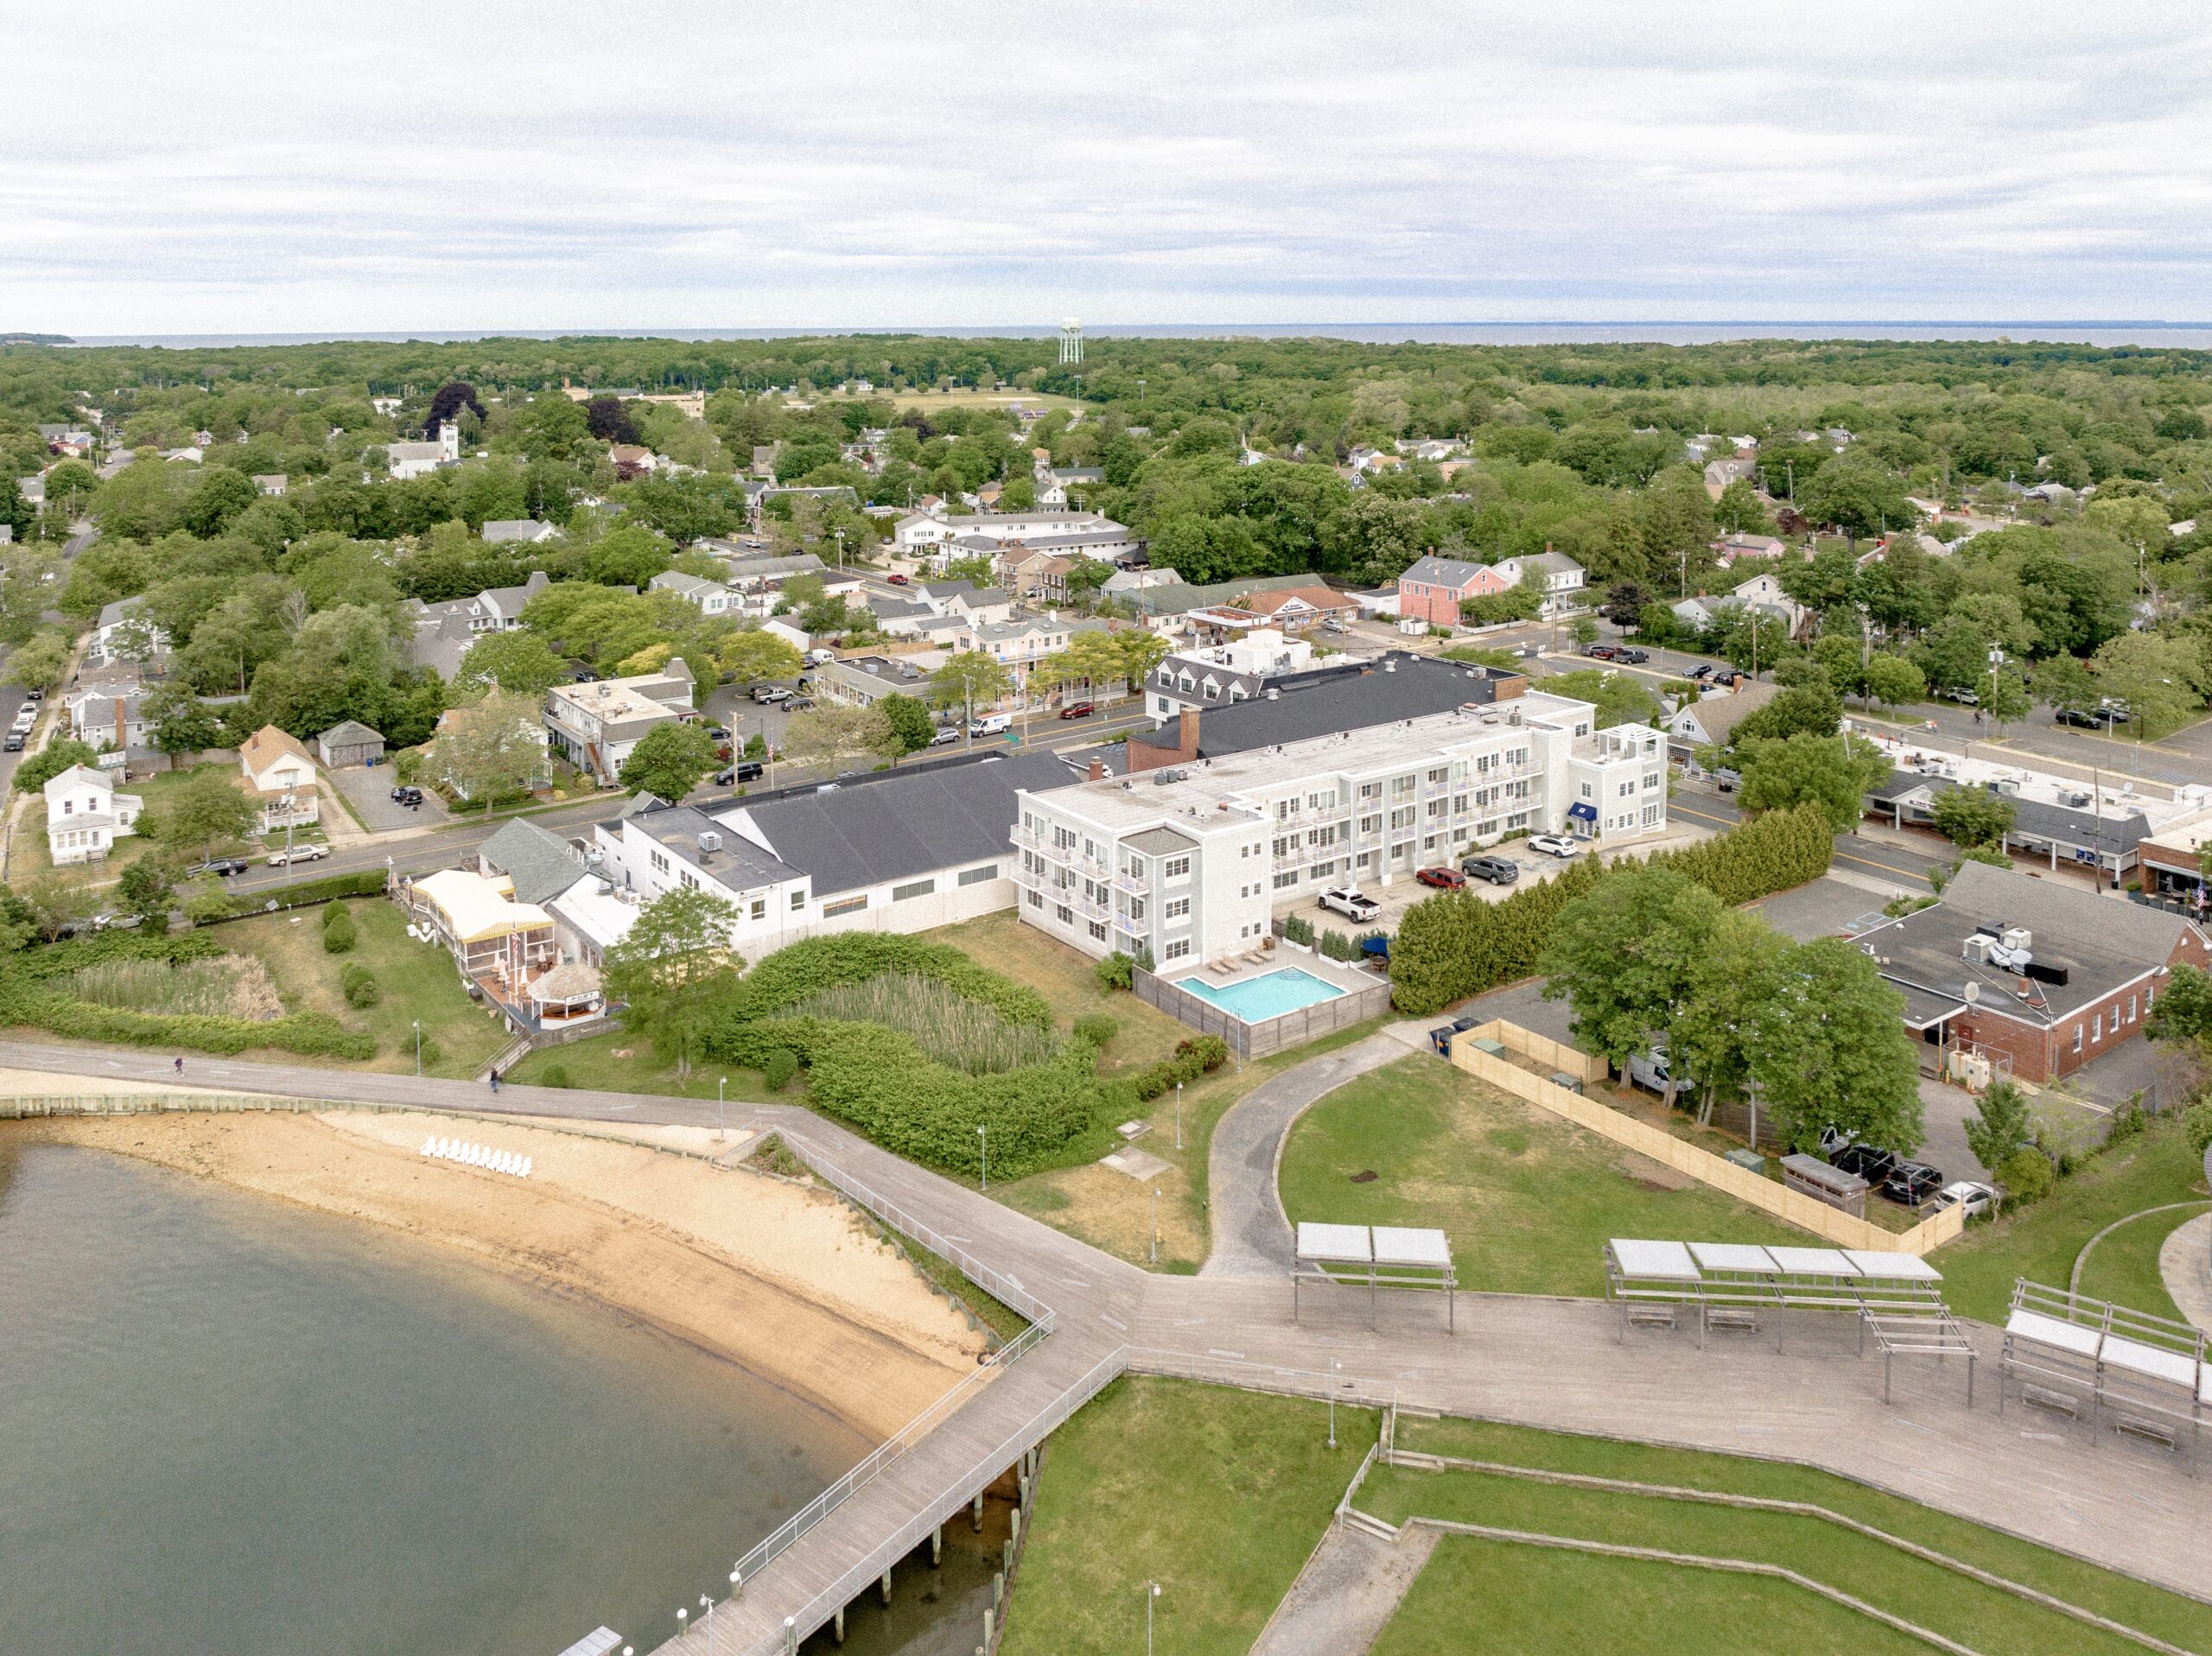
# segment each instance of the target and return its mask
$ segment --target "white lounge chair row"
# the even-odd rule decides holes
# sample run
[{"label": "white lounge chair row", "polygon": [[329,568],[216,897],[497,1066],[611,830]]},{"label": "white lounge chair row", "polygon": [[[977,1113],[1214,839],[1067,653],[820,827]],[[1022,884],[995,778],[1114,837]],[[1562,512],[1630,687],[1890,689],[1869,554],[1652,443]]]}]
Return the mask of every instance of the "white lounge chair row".
[{"label": "white lounge chair row", "polygon": [[445,1160],[519,1177],[530,1177],[534,1158],[512,1152],[453,1139],[433,1137],[424,1139],[420,1153],[428,1159]]}]

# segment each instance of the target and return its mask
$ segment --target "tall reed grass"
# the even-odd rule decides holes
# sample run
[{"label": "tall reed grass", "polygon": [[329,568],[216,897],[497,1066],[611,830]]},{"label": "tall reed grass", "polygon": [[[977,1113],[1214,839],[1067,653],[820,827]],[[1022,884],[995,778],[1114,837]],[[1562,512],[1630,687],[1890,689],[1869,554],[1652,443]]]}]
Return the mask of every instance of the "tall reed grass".
[{"label": "tall reed grass", "polygon": [[820,991],[780,1014],[881,1024],[908,1036],[933,1057],[967,1074],[982,1075],[1033,1067],[1051,1060],[1060,1042],[1052,1031],[1009,1023],[993,1008],[968,999],[940,981],[914,974],[890,973]]},{"label": "tall reed grass", "polygon": [[174,965],[157,960],[118,959],[88,967],[70,974],[67,984],[75,999],[100,1006],[148,1013],[222,1016],[266,1022],[287,1014],[263,961],[254,957],[227,955]]}]

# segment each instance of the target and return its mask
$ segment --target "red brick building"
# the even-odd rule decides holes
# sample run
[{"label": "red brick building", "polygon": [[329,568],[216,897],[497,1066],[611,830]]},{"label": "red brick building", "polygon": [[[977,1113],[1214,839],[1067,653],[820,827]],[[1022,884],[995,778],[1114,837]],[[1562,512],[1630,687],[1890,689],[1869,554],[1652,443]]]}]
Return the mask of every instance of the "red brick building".
[{"label": "red brick building", "polygon": [[1400,618],[1427,621],[1433,625],[1456,627],[1461,624],[1460,606],[1464,600],[1505,593],[1513,585],[1490,565],[1427,555],[1401,574],[1398,583]]},{"label": "red brick building", "polygon": [[1990,1061],[1995,1072],[2039,1083],[2068,1075],[2139,1033],[2176,964],[2212,965],[2212,947],[2195,923],[2183,917],[2072,885],[1970,861],[1961,866],[1936,905],[1866,933],[1858,941],[1873,955],[1883,975],[1904,994],[1906,1025],[1924,1043],[1923,1069],[1941,1072],[1956,1055]]}]

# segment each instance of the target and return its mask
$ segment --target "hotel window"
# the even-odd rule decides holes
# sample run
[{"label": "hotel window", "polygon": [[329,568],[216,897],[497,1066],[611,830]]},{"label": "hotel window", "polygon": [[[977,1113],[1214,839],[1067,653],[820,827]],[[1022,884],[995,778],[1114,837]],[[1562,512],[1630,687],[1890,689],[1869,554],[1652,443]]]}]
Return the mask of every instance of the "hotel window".
[{"label": "hotel window", "polygon": [[893,902],[904,901],[931,894],[935,888],[933,878],[893,886],[891,896]]},{"label": "hotel window", "polygon": [[[1189,915],[1191,908],[1191,899],[1186,897],[1170,900],[1164,905],[1163,915],[1165,919],[1171,921],[1185,918]],[[1135,917],[1141,918],[1141,909],[1140,905],[1134,911]]]},{"label": "hotel window", "polygon": [[767,905],[766,898],[755,898],[751,900],[749,907],[750,918],[756,922],[765,920]]},{"label": "hotel window", "polygon": [[1191,858],[1187,855],[1167,859],[1163,870],[1165,878],[1171,880],[1187,878],[1191,872]]},{"label": "hotel window", "polygon": [[965,886],[990,881],[998,878],[999,870],[996,865],[987,865],[959,872],[957,885]]},{"label": "hotel window", "polygon": [[804,887],[792,891],[791,898],[791,907],[793,911],[803,910],[806,904],[806,893]]},{"label": "hotel window", "polygon": [[[1146,913],[1146,901],[1142,898],[1132,898],[1128,900],[1127,913],[1133,922],[1142,923]],[[1188,899],[1182,899],[1184,911],[1187,913]],[[1172,918],[1174,910],[1174,904],[1170,904],[1169,910]]]},{"label": "hotel window", "polygon": [[1298,883],[1299,876],[1295,869],[1274,875],[1273,885],[1275,889],[1284,889],[1294,886]]},{"label": "hotel window", "polygon": [[1166,943],[1162,952],[1163,960],[1179,960],[1188,956],[1192,949],[1191,941],[1187,939],[1179,939]]},{"label": "hotel window", "polygon": [[1103,942],[1107,936],[1107,926],[1103,922],[1090,922],[1088,928],[1090,934],[1094,940]]},{"label": "hotel window", "polygon": [[1072,923],[1073,918],[1071,908],[1065,904],[1056,905],[1055,915],[1059,923],[1065,925]]},{"label": "hotel window", "polygon": [[1028,905],[1033,908],[1041,909],[1044,905],[1041,893],[1033,890],[1027,893]]}]

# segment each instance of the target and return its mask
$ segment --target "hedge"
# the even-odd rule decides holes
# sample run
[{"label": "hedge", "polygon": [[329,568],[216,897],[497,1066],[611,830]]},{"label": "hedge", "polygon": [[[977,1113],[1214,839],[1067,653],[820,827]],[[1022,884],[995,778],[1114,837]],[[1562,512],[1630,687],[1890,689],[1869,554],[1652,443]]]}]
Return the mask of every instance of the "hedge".
[{"label": "hedge", "polygon": [[[1521,888],[1502,901],[1491,904],[1466,891],[1433,895],[1409,909],[1389,947],[1394,1005],[1402,1012],[1419,1017],[1534,972],[1560,913],[1568,903],[1594,890],[1606,870],[1601,856],[1571,863],[1552,879]],[[1818,878],[1827,871],[1834,852],[1834,832],[1818,805],[1764,814],[1707,841],[1650,856],[1649,866],[1671,868],[1713,891],[1733,906]]]},{"label": "hedge", "polygon": [[1061,1157],[1071,1141],[1094,1129],[1102,1117],[1098,1044],[1079,1031],[1044,1063],[995,1075],[969,1075],[936,1060],[905,1033],[875,1024],[781,1013],[823,989],[893,972],[933,978],[1014,1023],[1049,1030],[1055,1027],[1050,1006],[1037,991],[985,968],[957,948],[899,935],[848,933],[810,939],[774,953],[753,967],[740,984],[728,1018],[702,1042],[709,1056],[755,1070],[782,1072],[793,1058],[806,1067],[813,1103],[894,1153],[964,1177],[980,1171],[982,1147],[977,1127],[988,1128],[989,1170],[1009,1179]]},{"label": "hedge", "polygon": [[1203,1075],[1219,1069],[1230,1057],[1229,1047],[1221,1037],[1208,1034],[1183,1039],[1171,1054],[1130,1078],[1137,1100],[1147,1102],[1158,1098],[1177,1084],[1194,1082]]},{"label": "hedge", "polygon": [[144,930],[108,930],[0,958],[0,978],[18,974],[37,980],[66,975],[87,967],[122,959],[162,960],[172,965],[217,956],[227,951],[213,938],[194,930],[179,934]]},{"label": "hedge", "polygon": [[326,903],[341,898],[384,895],[386,888],[386,875],[383,870],[371,870],[337,874],[257,893],[224,894],[228,898],[228,912],[210,915],[195,923],[216,924],[265,912]]}]

